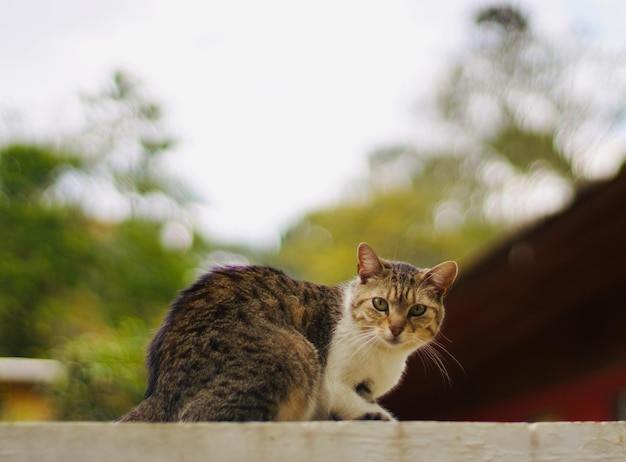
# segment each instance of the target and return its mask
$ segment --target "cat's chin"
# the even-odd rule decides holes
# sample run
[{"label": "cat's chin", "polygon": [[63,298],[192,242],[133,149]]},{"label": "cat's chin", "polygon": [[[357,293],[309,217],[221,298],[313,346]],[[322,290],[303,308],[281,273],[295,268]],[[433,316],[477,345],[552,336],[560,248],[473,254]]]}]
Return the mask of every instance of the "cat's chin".
[{"label": "cat's chin", "polygon": [[411,345],[407,342],[397,337],[381,337],[381,343],[388,348],[397,349],[406,349],[411,348]]},{"label": "cat's chin", "polygon": [[400,341],[397,339],[386,339],[385,342],[386,346],[392,348],[401,348],[404,344],[404,342]]}]

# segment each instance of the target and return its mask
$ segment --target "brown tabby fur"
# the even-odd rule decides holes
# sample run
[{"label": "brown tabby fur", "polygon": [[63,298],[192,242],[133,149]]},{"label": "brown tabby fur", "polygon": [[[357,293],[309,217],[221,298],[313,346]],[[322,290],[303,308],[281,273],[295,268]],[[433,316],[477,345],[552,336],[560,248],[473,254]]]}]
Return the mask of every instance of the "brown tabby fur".
[{"label": "brown tabby fur", "polygon": [[[421,330],[419,340],[412,339],[404,346],[396,348],[382,340],[376,351],[400,351],[406,356],[435,336],[443,318],[442,300],[457,272],[442,283],[437,276],[403,263],[388,262],[377,258],[368,245],[359,246],[359,277],[344,286],[325,286],[293,279],[277,269],[258,266],[224,267],[212,270],[183,292],[173,304],[149,347],[147,362],[149,377],[144,400],[134,409],[118,420],[125,422],[137,421],[158,422],[189,421],[258,421],[342,418],[371,418],[392,419],[384,411],[371,413],[341,409],[342,404],[333,404],[332,384],[325,379],[329,350],[333,349],[332,357],[340,358],[346,347],[340,345],[353,322],[375,324],[377,329],[387,330],[393,321],[396,330]],[[357,400],[371,403],[390,387],[386,385],[377,392],[372,377],[356,377],[349,386]],[[400,313],[416,300],[434,307],[421,321]],[[392,306],[386,316],[371,307],[371,296],[380,296],[383,291]],[[333,377],[346,368],[334,365]],[[341,319],[350,316],[355,320]]]}]

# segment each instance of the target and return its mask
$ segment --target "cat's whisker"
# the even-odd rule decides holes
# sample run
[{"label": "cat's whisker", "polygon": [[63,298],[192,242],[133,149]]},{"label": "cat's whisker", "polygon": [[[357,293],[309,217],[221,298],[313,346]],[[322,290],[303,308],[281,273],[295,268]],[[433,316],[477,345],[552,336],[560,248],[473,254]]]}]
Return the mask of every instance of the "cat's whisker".
[{"label": "cat's whisker", "polygon": [[362,330],[358,332],[353,332],[346,336],[343,340],[350,344],[361,344],[365,340],[369,340],[377,334],[371,330]]},{"label": "cat's whisker", "polygon": [[[440,373],[445,382],[449,385],[452,383],[451,378],[446,368],[445,363],[438,350],[434,346],[434,342],[430,343],[426,343],[417,350],[422,354],[429,359],[431,364],[435,366],[435,367]],[[423,357],[422,359],[424,364]]]},{"label": "cat's whisker", "polygon": [[432,347],[433,346],[428,345],[425,352],[435,365],[441,374],[445,382],[450,386],[452,383],[451,378],[440,355],[439,355],[437,350]]},{"label": "cat's whisker", "polygon": [[363,331],[358,334],[349,337],[347,340],[351,347],[355,346],[356,348],[352,350],[350,356],[350,360],[352,360],[358,356],[362,352],[367,350],[376,343],[377,339],[377,334],[373,331],[367,330],[369,331]]},{"label": "cat's whisker", "polygon": [[435,339],[431,342],[431,343],[433,347],[438,349],[442,352],[446,354],[450,359],[452,359],[462,372],[465,373],[465,370],[462,364],[456,359],[443,344]]},{"label": "cat's whisker", "polygon": [[[425,374],[428,370],[428,366],[427,363],[424,358],[424,357],[418,349],[418,353],[414,356],[418,357],[422,365]],[[430,364],[429,362],[428,364]]]}]

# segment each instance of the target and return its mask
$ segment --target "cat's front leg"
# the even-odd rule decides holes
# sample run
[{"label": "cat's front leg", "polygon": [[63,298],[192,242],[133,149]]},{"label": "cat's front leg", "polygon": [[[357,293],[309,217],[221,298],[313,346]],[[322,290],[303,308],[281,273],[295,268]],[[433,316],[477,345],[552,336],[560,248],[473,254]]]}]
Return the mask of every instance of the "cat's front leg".
[{"label": "cat's front leg", "polygon": [[328,410],[327,415],[329,420],[370,420],[393,421],[397,420],[390,413],[375,402],[371,395],[356,387],[341,386],[335,388],[329,393],[328,400]]}]

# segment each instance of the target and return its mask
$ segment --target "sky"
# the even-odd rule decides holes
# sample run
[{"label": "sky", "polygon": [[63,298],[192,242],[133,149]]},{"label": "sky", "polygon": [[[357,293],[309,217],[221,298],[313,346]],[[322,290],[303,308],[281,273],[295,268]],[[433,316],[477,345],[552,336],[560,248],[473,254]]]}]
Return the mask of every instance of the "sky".
[{"label": "sky", "polygon": [[[453,57],[462,51],[468,36],[473,11],[492,2],[468,0],[384,0],[321,0],[301,2],[285,0],[109,0],[103,3],[80,0],[6,0],[0,4],[0,114],[20,113],[20,123],[0,125],[0,137],[10,136],[13,130],[39,135],[57,130],[80,93],[97,91],[115,69],[122,69],[141,80],[149,94],[162,103],[167,126],[179,141],[173,168],[206,201],[198,210],[197,218],[209,236],[228,242],[275,247],[283,231],[308,211],[334,203],[367,173],[367,155],[378,147],[413,140],[420,132],[416,103],[427,99]],[[537,31],[547,36],[576,31],[620,49],[626,49],[626,3],[619,0],[529,0],[514,2],[528,12]]]}]

